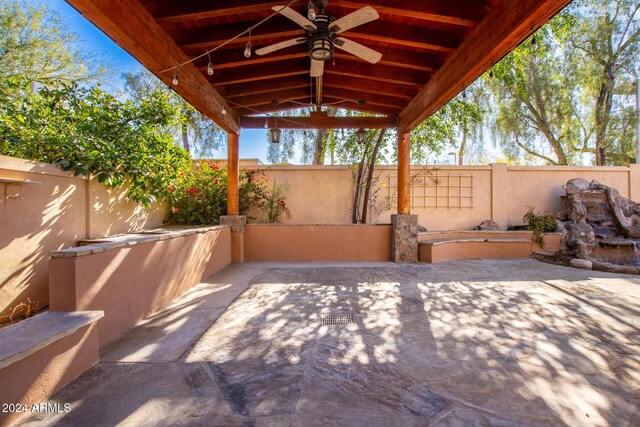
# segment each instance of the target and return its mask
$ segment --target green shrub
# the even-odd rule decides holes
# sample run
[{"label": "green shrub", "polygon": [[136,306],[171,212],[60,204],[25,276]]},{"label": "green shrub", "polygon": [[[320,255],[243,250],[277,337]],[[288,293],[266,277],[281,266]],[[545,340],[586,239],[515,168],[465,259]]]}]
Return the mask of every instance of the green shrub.
[{"label": "green shrub", "polygon": [[[227,204],[227,170],[209,162],[200,162],[192,172],[182,174],[168,188],[170,195],[170,212],[166,222],[181,224],[198,225],[212,225],[219,224],[219,217],[226,214]],[[286,204],[284,190],[281,186],[276,186],[275,181],[272,186],[267,186],[268,178],[264,173],[250,170],[241,172],[239,187],[239,211],[241,215],[247,215],[250,222],[256,222],[279,223],[283,215],[291,216]],[[259,216],[248,216],[253,213]]]},{"label": "green shrub", "polygon": [[544,243],[544,240],[542,234],[548,232],[552,232],[556,230],[555,215],[551,212],[546,212],[543,214],[536,214],[533,207],[529,207],[527,212],[523,217],[523,221],[527,226],[527,230],[533,231],[532,241],[542,247]]}]

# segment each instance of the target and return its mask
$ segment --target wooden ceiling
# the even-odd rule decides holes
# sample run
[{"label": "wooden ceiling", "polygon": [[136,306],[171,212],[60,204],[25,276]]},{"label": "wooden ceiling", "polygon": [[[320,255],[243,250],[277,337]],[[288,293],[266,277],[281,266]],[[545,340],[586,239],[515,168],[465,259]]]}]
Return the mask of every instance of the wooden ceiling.
[{"label": "wooden ceiling", "polygon": [[[405,131],[410,130],[448,101],[566,5],[571,0],[357,0],[329,0],[325,13],[339,18],[365,6],[375,7],[381,18],[344,32],[340,35],[380,52],[383,56],[379,63],[371,64],[336,48],[334,59],[326,62],[323,77],[317,81],[309,76],[310,64],[306,42],[262,56],[254,54],[248,59],[242,54],[249,35],[244,35],[210,54],[215,74],[208,76],[206,56],[171,72],[161,72],[219,46],[273,13],[272,6],[287,5],[288,1],[237,0],[66,0],[168,84],[176,73],[180,82],[174,89],[229,132],[238,131],[244,116],[317,104],[328,105],[386,115],[385,123],[394,122]],[[252,31],[251,42],[254,50],[275,43],[304,36],[304,30],[286,17],[277,15]],[[299,0],[290,7],[306,17],[307,0]]]}]

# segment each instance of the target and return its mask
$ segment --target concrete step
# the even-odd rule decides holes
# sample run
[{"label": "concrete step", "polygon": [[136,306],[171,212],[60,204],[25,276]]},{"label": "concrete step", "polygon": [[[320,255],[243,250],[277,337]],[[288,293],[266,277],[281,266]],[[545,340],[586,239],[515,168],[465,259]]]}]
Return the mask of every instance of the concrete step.
[{"label": "concrete step", "polygon": [[504,237],[454,237],[450,238],[443,238],[423,240],[419,242],[419,262],[434,263],[456,259],[486,258],[490,259],[511,258],[525,258],[530,256],[532,252],[532,244],[531,240],[526,238]]}]

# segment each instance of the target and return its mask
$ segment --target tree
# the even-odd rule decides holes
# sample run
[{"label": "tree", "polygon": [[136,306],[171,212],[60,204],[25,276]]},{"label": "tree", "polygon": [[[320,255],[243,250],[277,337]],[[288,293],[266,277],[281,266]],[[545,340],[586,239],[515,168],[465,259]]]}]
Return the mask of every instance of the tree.
[{"label": "tree", "polygon": [[65,170],[71,170],[77,175],[95,175],[99,182],[114,187],[129,183],[127,194],[128,198],[146,205],[160,198],[169,197],[168,189],[180,175],[190,171],[190,160],[187,152],[173,144],[172,137],[165,129],[174,125],[177,115],[175,108],[169,101],[166,93],[158,92],[138,103],[130,100],[123,102],[98,88],[81,87],[77,83],[59,84],[54,88],[44,88],[35,93],[28,94],[29,82],[25,79],[5,78],[0,80],[0,154],[55,164]]},{"label": "tree", "polygon": [[35,7],[16,0],[0,0],[0,77],[5,78],[15,77],[24,78],[31,82],[36,82],[46,85],[51,85],[61,82],[81,82],[94,81],[105,73],[106,68],[96,58],[77,49],[78,36],[70,31],[56,13],[44,4]]},{"label": "tree", "polygon": [[[564,34],[573,49],[573,53],[581,63],[586,64],[584,77],[585,89],[593,101],[593,115],[595,143],[596,165],[604,165],[610,163],[608,157],[616,155],[612,152],[617,141],[624,136],[615,130],[617,126],[628,126],[624,111],[619,115],[613,111],[615,102],[614,97],[619,84],[627,82],[640,71],[635,69],[638,65],[640,50],[640,4],[635,0],[583,0],[576,3],[564,18],[572,27],[572,31],[568,31]],[[624,110],[624,105],[618,108]]]},{"label": "tree", "polygon": [[511,159],[538,158],[546,163],[563,165],[576,163],[582,153],[594,154],[596,165],[625,164],[632,159],[632,133],[624,131],[632,126],[631,103],[624,97],[614,95],[625,92],[621,88],[630,86],[639,52],[640,22],[637,2],[626,0],[605,1],[599,0],[581,0],[573,4],[497,64],[492,71],[495,77],[488,85],[492,90],[494,103],[497,107],[494,116],[494,133],[499,138],[506,153]]},{"label": "tree", "polygon": [[222,148],[225,136],[224,132],[210,119],[202,114],[184,99],[174,92],[159,79],[146,70],[142,70],[138,72],[129,72],[123,75],[125,88],[134,101],[143,102],[158,93],[164,93],[168,100],[175,108],[178,115],[178,125],[171,130],[175,136],[176,143],[181,144],[185,150],[197,158],[211,157],[215,150]]}]

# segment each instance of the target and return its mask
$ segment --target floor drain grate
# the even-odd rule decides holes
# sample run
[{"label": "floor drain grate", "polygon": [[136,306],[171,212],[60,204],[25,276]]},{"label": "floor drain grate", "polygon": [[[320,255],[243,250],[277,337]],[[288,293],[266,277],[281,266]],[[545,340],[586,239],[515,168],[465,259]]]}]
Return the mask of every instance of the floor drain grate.
[{"label": "floor drain grate", "polygon": [[322,325],[341,325],[350,324],[354,323],[353,320],[352,314],[321,314]]}]

